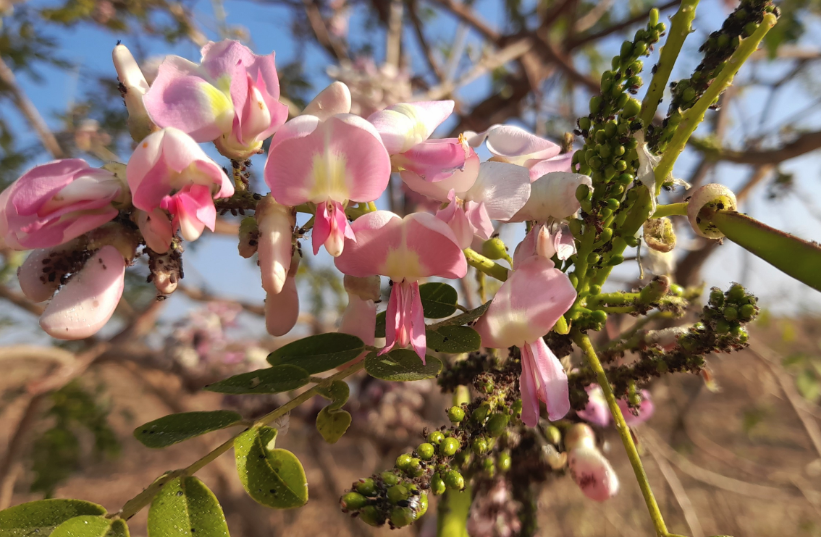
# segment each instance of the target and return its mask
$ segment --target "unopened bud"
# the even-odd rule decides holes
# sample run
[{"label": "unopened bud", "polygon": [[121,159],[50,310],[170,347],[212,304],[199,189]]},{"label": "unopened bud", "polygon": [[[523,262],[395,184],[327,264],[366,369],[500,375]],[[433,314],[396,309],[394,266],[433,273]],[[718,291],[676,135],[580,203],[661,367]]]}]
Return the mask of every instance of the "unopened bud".
[{"label": "unopened bud", "polygon": [[130,52],[124,45],[118,44],[114,49],[112,55],[113,62],[120,82],[126,107],[128,111],[128,117],[127,124],[133,140],[139,142],[157,128],[150,119],[143,102],[143,97],[148,90],[149,86],[139,66]]},{"label": "unopened bud", "polygon": [[658,302],[661,298],[665,296],[669,290],[671,281],[669,277],[665,275],[657,276],[646,286],[640,290],[639,301],[644,304],[650,304]]}]

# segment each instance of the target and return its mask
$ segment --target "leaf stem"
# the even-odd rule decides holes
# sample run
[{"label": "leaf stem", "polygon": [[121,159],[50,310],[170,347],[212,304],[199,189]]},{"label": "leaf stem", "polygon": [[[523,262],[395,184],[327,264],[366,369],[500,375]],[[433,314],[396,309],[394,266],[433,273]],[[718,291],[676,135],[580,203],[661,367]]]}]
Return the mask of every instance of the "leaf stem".
[{"label": "leaf stem", "polygon": [[572,332],[573,341],[584,351],[590,366],[596,374],[598,382],[604,393],[609,408],[633,469],[658,536],[665,537],[669,536],[664,520],[654,496],[631,433],[625,421],[603,368],[588,336],[574,328]]},{"label": "leaf stem", "polygon": [[[238,436],[247,430],[247,428],[236,434],[184,469],[175,470],[162,475],[140,493],[126,502],[120,511],[110,514],[109,518],[117,518],[128,520],[145,507],[149,505],[165,484],[180,476],[191,476],[226,452],[230,450]],[[273,411],[253,422],[252,427],[257,427],[268,424],[315,396],[319,394],[320,389],[337,380],[341,380],[359,371],[364,368],[364,360],[340,372],[323,379],[310,389],[304,392]]]},{"label": "leaf stem", "polygon": [[659,218],[676,215],[681,216],[687,216],[687,202],[682,202],[680,203],[676,203],[665,205],[659,205],[654,213],[652,214],[651,218]]},{"label": "leaf stem", "polygon": [[492,260],[469,248],[463,250],[468,264],[481,272],[501,281],[506,281],[507,279],[509,270],[503,266],[496,263]]}]

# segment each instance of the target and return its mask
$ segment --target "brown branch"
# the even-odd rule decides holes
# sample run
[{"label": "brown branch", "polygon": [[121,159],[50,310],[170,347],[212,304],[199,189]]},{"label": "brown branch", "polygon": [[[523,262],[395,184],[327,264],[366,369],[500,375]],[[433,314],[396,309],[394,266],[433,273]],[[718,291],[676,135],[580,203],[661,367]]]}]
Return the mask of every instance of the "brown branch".
[{"label": "brown branch", "polygon": [[549,37],[549,31],[543,30],[537,33],[541,45],[537,50],[543,53],[547,60],[558,65],[561,70],[573,83],[585,86],[593,93],[599,93],[601,84],[589,76],[584,74],[577,70],[569,56],[564,53],[555,47]]},{"label": "brown branch", "polygon": [[[590,33],[579,37],[569,42],[566,49],[571,50],[575,49],[627,28],[636,24],[645,22],[649,15],[649,9],[641,13],[595,32]],[[669,0],[656,8],[660,11],[674,7],[680,4],[680,0]]]},{"label": "brown branch", "polygon": [[216,296],[207,291],[185,285],[178,285],[177,291],[181,292],[191,299],[196,301],[203,302],[219,301],[238,305],[244,310],[255,315],[264,316],[264,306],[236,300]]},{"label": "brown branch", "polygon": [[483,20],[468,6],[454,0],[432,0],[432,2],[441,6],[449,11],[458,18],[471,26],[484,37],[491,42],[496,43],[500,40],[501,36],[497,31],[492,28]]},{"label": "brown branch", "polygon": [[432,71],[439,81],[443,80],[443,74],[439,65],[434,56],[423,30],[423,24],[418,14],[416,0],[408,2],[408,14],[418,41],[428,63]]},{"label": "brown branch", "polygon": [[309,23],[318,43],[331,55],[341,61],[350,61],[346,48],[331,36],[324,18],[321,13],[317,4],[312,0],[303,0],[305,10]]},{"label": "brown branch", "polygon": [[790,159],[798,157],[821,148],[821,130],[802,134],[792,141],[779,148],[764,150],[752,149],[741,151],[719,147],[700,139],[691,138],[690,146],[704,154],[705,158],[715,161],[723,161],[741,164],[762,165],[774,165]]}]

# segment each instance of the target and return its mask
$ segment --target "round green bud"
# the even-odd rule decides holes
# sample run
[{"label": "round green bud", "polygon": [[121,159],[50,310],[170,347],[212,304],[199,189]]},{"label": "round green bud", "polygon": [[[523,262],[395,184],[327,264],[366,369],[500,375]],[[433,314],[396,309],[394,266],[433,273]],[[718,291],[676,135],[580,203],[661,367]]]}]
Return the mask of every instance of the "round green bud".
[{"label": "round green bud", "polygon": [[585,164],[581,165],[578,171],[581,175],[588,175],[588,176],[592,173],[592,169],[589,165]]},{"label": "round green bud", "polygon": [[355,490],[359,493],[365,496],[376,496],[377,491],[374,480],[371,478],[364,479],[360,479],[354,486]]},{"label": "round green bud", "polygon": [[655,30],[659,32],[659,33],[663,33],[666,31],[666,27],[665,23],[661,22],[660,22],[656,25],[655,26]]},{"label": "round green bud", "polygon": [[602,159],[606,159],[610,157],[611,153],[611,146],[608,144],[597,144],[595,149]]},{"label": "round green bud", "polygon": [[509,416],[505,414],[500,414],[496,413],[498,414],[493,414],[487,422],[486,427],[489,434],[493,437],[497,437],[501,435],[506,429],[509,421]]},{"label": "round green bud", "polygon": [[385,471],[380,474],[380,476],[385,484],[385,485],[389,487],[398,484],[400,478],[396,474],[390,471]]},{"label": "round green bud", "polygon": [[578,201],[581,201],[589,198],[591,192],[589,186],[585,184],[581,184],[576,188],[575,196]]},{"label": "round green bud", "polygon": [[426,493],[420,493],[418,500],[418,505],[416,509],[416,519],[420,518],[427,512],[428,508],[428,498]]},{"label": "round green bud", "polygon": [[635,177],[632,174],[628,173],[622,173],[618,178],[618,182],[623,185],[627,185],[634,181]]},{"label": "round green bud", "polygon": [[427,440],[434,445],[438,445],[445,438],[444,434],[440,431],[434,431],[428,434]]},{"label": "round green bud", "polygon": [[690,87],[682,91],[682,99],[684,103],[689,103],[695,100],[696,96],[696,92],[694,88]]},{"label": "round green bud", "polygon": [[594,252],[592,252],[588,255],[587,259],[588,263],[593,264],[597,263],[600,259],[600,255]]},{"label": "round green bud", "polygon": [[410,525],[415,519],[415,512],[409,507],[394,507],[390,513],[390,520],[393,526],[400,528]]},{"label": "round green bud", "polygon": [[417,451],[419,458],[426,461],[431,459],[435,452],[434,446],[430,443],[422,443],[417,447]]},{"label": "round green bud", "polygon": [[641,77],[639,76],[632,76],[626,81],[625,85],[628,87],[638,87],[642,85],[643,81]]},{"label": "round green bud", "polygon": [[634,45],[633,50],[633,55],[637,56],[641,56],[645,54],[647,50],[647,46],[645,42],[641,41],[637,41]]},{"label": "round green bud", "polygon": [[681,285],[675,284],[671,284],[669,290],[672,295],[680,297],[683,296],[685,291],[683,287]]},{"label": "round green bud", "polygon": [[738,311],[736,307],[730,306],[725,307],[723,312],[724,314],[724,318],[728,321],[734,321],[738,319]]},{"label": "round green bud", "polygon": [[618,160],[614,165],[615,170],[618,172],[624,172],[627,168],[627,163],[623,160]]},{"label": "round green bud", "polygon": [[632,55],[633,51],[633,43],[630,41],[624,41],[621,46],[620,51],[620,55],[622,59],[628,58]]},{"label": "round green bud", "polygon": [[[609,139],[616,135],[618,126],[616,122],[612,120],[608,120],[605,125],[605,134]],[[609,151],[609,146],[608,149]]]},{"label": "round green bud", "polygon": [[[634,118],[638,116],[641,111],[641,102],[634,98],[629,98],[627,102],[624,106],[620,115],[624,118]],[[628,81],[628,82],[634,78],[632,76]]]},{"label": "round green bud", "polygon": [[619,68],[621,63],[620,58],[619,56],[614,56],[611,61],[611,67],[614,71],[618,69]]},{"label": "round green bud", "polygon": [[554,445],[558,445],[562,439],[562,435],[560,430],[556,426],[551,425],[546,428],[545,433],[546,438],[550,443]]},{"label": "round green bud", "polygon": [[456,423],[463,421],[465,417],[465,413],[461,406],[451,406],[448,411],[448,417],[451,422]]},{"label": "round green bud", "polygon": [[615,156],[621,156],[625,154],[626,150],[625,146],[623,145],[619,145],[615,147],[613,151]]},{"label": "round green bud", "polygon": [[751,304],[745,304],[739,308],[738,312],[739,318],[743,321],[747,322],[753,319],[756,314],[756,307]]},{"label": "round green bud", "polygon": [[478,423],[483,423],[487,417],[490,411],[490,407],[486,404],[483,404],[473,410],[471,417],[472,420]]},{"label": "round green bud", "polygon": [[588,131],[590,127],[591,123],[590,119],[587,117],[583,117],[578,120],[578,123],[580,130],[584,131]]},{"label": "round green bud", "polygon": [[590,100],[589,107],[591,114],[597,114],[601,108],[602,104],[602,100],[601,96],[593,96]]},{"label": "round green bud", "polygon": [[441,455],[446,456],[452,456],[456,454],[459,450],[461,446],[460,442],[455,438],[446,438],[439,446],[439,451]]},{"label": "round green bud", "polygon": [[379,510],[374,506],[366,506],[359,511],[359,518],[365,523],[371,526],[377,527],[382,526],[385,522],[383,516]]},{"label": "round green bud", "polygon": [[715,329],[716,333],[723,335],[730,333],[731,326],[729,322],[723,319],[716,321]]},{"label": "round green bud", "polygon": [[748,22],[744,27],[744,36],[747,37],[751,36],[757,30],[759,25],[757,23],[753,22]]},{"label": "round green bud", "polygon": [[595,296],[601,293],[601,286],[595,284],[590,286],[589,290],[589,294],[593,296]]},{"label": "round green bud", "polygon": [[590,316],[593,321],[598,324],[604,324],[607,319],[607,313],[601,310],[593,310]]},{"label": "round green bud", "polygon": [[602,168],[603,164],[603,163],[602,159],[596,156],[591,157],[593,158],[589,158],[587,162],[590,167],[594,170],[598,170]]},{"label": "round green bud", "polygon": [[402,454],[397,457],[395,464],[395,467],[401,470],[405,470],[405,469],[409,468],[412,463],[413,457],[409,454]]},{"label": "round green bud", "polygon": [[509,452],[503,451],[498,454],[496,464],[499,470],[503,472],[507,471],[511,468],[512,462],[511,457]]},{"label": "round green bud", "polygon": [[745,298],[746,292],[745,288],[740,284],[734,283],[730,288],[727,294],[728,300],[732,302],[738,302]]},{"label": "round green bud", "polygon": [[721,290],[717,288],[713,288],[710,293],[709,298],[709,304],[715,307],[721,307],[724,302],[724,294]]},{"label": "round green bud", "polygon": [[410,490],[404,485],[398,484],[388,488],[387,493],[388,500],[392,503],[396,504],[401,501],[406,500],[410,497]]},{"label": "round green bud", "polygon": [[503,241],[498,237],[493,237],[482,244],[482,254],[490,259],[496,260],[501,259],[507,256],[507,249]]},{"label": "round green bud", "polygon": [[409,466],[404,469],[405,473],[412,477],[418,477],[424,474],[424,470],[421,466],[419,458],[413,458]]},{"label": "round green bud", "polygon": [[480,455],[486,452],[488,448],[487,440],[481,437],[478,437],[473,440],[471,447],[472,451],[478,455]]},{"label": "round green bud", "polygon": [[367,505],[368,501],[366,497],[357,492],[350,492],[342,496],[340,502],[342,509],[349,511],[356,511]]},{"label": "round green bud", "polygon": [[435,495],[441,495],[445,492],[446,488],[446,484],[438,472],[433,474],[430,485],[431,492]]},{"label": "round green bud", "polygon": [[460,491],[464,489],[465,483],[463,476],[459,472],[454,470],[449,470],[446,474],[444,478],[447,488]]},{"label": "round green bud", "polygon": [[609,198],[606,202],[607,207],[612,210],[617,210],[620,206],[620,205],[619,201],[613,198]]},{"label": "round green bud", "polygon": [[622,238],[627,245],[631,247],[635,247],[638,246],[639,240],[637,237],[630,235],[626,236],[622,237]]},{"label": "round green bud", "polygon": [[622,109],[629,99],[629,95],[622,93],[621,93],[617,99],[616,104],[617,108],[618,108]]},{"label": "round green bud", "polygon": [[606,208],[605,208],[600,211],[600,215],[604,218],[609,218],[613,213],[612,209]]}]

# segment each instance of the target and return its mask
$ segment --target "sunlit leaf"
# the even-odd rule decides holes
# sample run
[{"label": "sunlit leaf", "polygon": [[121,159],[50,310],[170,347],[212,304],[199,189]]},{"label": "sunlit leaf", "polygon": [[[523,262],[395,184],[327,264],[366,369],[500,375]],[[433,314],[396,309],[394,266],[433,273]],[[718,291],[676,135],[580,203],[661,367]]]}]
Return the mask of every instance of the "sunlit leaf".
[{"label": "sunlit leaf", "polygon": [[290,451],[275,448],[276,430],[268,427],[251,428],[236,438],[234,445],[238,474],[243,487],[254,500],[263,505],[278,509],[294,508],[304,505],[308,499],[308,486],[304,470],[299,460]]},{"label": "sunlit leaf", "polygon": [[396,349],[384,355],[370,354],[365,358],[365,369],[373,377],[389,381],[411,381],[435,378],[441,371],[443,364],[438,358],[428,355],[424,365],[416,352],[406,349]]},{"label": "sunlit leaf", "polygon": [[341,333],[326,333],[301,339],[283,346],[272,353],[267,358],[268,362],[275,366],[288,364],[300,367],[310,374],[317,374],[334,368],[351,361],[364,351],[365,346],[361,339],[352,335]]},{"label": "sunlit leaf", "polygon": [[222,509],[213,493],[198,478],[189,476],[175,479],[165,484],[158,495],[153,499],[148,515],[148,537],[228,537],[228,529]]},{"label": "sunlit leaf", "polygon": [[464,326],[445,326],[435,330],[426,331],[427,347],[437,352],[454,353],[464,353],[476,351],[481,347],[481,337],[474,329]]},{"label": "sunlit leaf", "polygon": [[67,499],[50,499],[26,503],[9,508],[0,512],[0,537],[14,537],[45,536],[50,534],[57,526],[70,519],[86,515],[103,515],[107,512],[102,506],[86,501]]},{"label": "sunlit leaf", "polygon": [[238,413],[224,410],[205,412],[191,412],[168,415],[135,428],[133,434],[141,443],[150,448],[162,448],[214,431],[223,429],[242,421],[242,417]]}]

